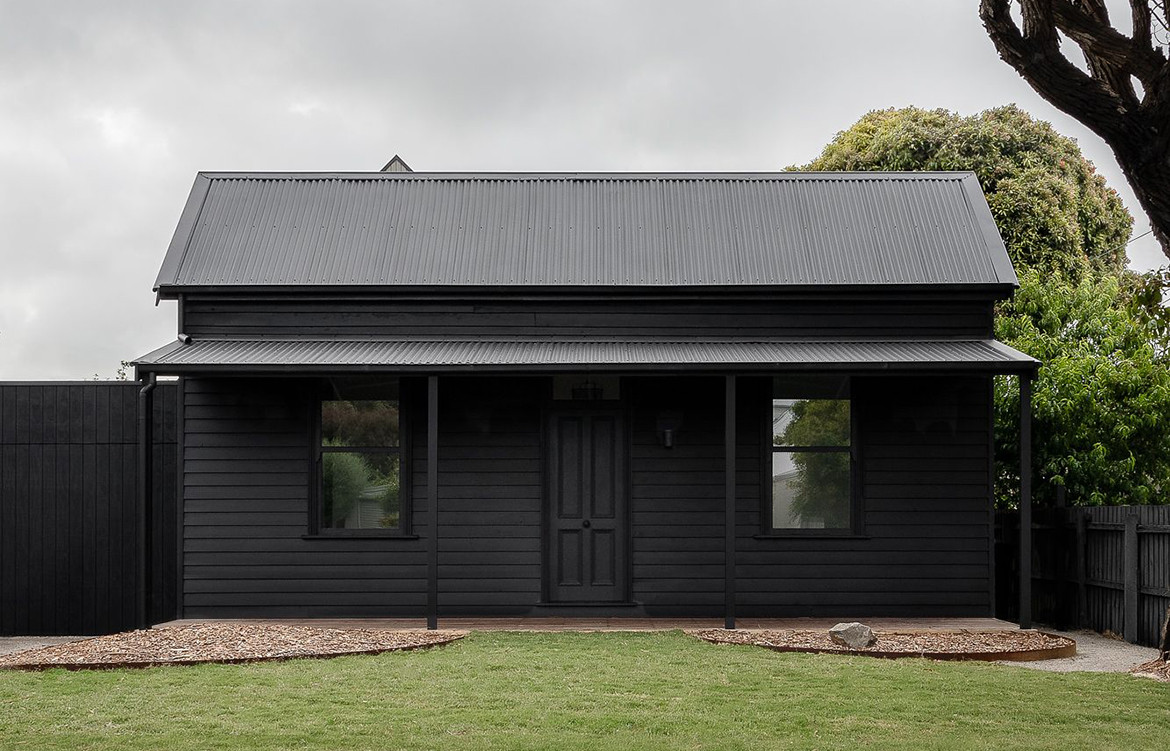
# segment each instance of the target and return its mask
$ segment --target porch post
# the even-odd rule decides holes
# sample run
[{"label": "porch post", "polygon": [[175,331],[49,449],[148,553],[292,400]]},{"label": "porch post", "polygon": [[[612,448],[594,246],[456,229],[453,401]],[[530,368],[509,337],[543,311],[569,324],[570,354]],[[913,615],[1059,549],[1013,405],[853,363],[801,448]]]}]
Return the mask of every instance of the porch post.
[{"label": "porch post", "polygon": [[438,591],[438,410],[438,383],[437,376],[432,375],[427,377],[427,502],[428,506],[427,583],[427,599],[426,610],[427,628],[432,630],[437,629]]},{"label": "porch post", "polygon": [[138,394],[138,458],[138,495],[137,499],[138,523],[137,535],[138,551],[138,591],[136,619],[140,628],[149,628],[153,609],[152,594],[152,574],[151,570],[153,533],[153,448],[154,444],[153,425],[154,400],[153,393],[157,385],[157,375],[151,372]]},{"label": "porch post", "polygon": [[736,459],[736,376],[729,375],[725,377],[725,604],[725,629],[735,629],[735,601],[736,591],[735,568]]},{"label": "porch post", "polygon": [[1032,599],[1031,595],[1032,575],[1032,466],[1031,454],[1032,444],[1031,406],[1032,373],[1019,375],[1020,407],[1020,546],[1019,588],[1020,592],[1019,613],[1019,623],[1021,628],[1032,628]]}]

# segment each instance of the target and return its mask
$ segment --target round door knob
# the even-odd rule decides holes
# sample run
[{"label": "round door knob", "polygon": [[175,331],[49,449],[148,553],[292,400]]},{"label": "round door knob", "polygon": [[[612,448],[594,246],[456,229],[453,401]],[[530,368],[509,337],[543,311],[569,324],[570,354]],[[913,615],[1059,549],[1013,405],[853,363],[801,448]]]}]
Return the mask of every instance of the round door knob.
[{"label": "round door knob", "polygon": [[583,526],[584,528],[588,528],[591,526],[591,522],[588,520],[584,520],[583,522]]}]

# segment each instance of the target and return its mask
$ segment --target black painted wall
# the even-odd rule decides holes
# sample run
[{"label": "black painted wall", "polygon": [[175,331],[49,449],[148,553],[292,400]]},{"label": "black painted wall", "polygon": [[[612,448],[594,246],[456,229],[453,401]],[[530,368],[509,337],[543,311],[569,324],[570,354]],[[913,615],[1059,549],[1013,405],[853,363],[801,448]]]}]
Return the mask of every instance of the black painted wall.
[{"label": "black painted wall", "polygon": [[[771,420],[765,379],[741,379],[738,410],[737,523],[739,615],[986,615],[990,612],[989,389],[986,378],[856,378],[853,391],[860,432],[864,534],[842,539],[758,537],[763,420]],[[416,518],[418,537],[401,539],[307,539],[312,381],[305,379],[186,379],[182,612],[188,617],[422,616],[425,599],[426,526]],[[542,597],[542,412],[552,406],[550,380],[542,377],[440,378],[439,615],[539,614]],[[654,615],[719,615],[723,596],[723,506],[722,379],[706,377],[628,377],[621,385],[630,433],[630,580],[634,611]],[[425,423],[413,420],[414,513],[425,510]],[[663,412],[683,416],[673,448],[662,447],[656,423]],[[420,419],[426,407],[416,386],[407,406]]]},{"label": "black painted wall", "polygon": [[[137,614],[140,576],[138,510],[138,391],[142,384],[122,382],[0,384],[0,635],[105,634],[138,626]],[[176,612],[177,552],[176,488],[177,385],[163,382],[155,392],[152,509],[152,621],[170,620]]]},{"label": "black painted wall", "polygon": [[821,338],[835,336],[850,338],[991,338],[991,300],[954,297],[945,300],[903,291],[876,299],[834,298],[824,293],[813,299],[749,299],[746,294],[732,301],[686,300],[631,296],[594,300],[489,298],[414,300],[341,297],[312,299],[307,294],[221,297],[189,294],[181,303],[184,332],[194,337],[302,336],[309,338],[380,336],[389,337],[602,336],[708,336]]}]

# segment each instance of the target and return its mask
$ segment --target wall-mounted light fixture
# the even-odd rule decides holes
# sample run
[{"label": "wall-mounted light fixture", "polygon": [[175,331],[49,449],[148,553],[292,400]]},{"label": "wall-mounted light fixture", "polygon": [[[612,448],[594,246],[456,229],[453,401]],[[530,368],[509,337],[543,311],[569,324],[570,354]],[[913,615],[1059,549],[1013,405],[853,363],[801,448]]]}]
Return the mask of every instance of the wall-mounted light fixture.
[{"label": "wall-mounted light fixture", "polygon": [[669,449],[674,447],[678,432],[682,425],[683,419],[681,411],[663,411],[658,414],[656,422],[656,430],[663,447]]}]

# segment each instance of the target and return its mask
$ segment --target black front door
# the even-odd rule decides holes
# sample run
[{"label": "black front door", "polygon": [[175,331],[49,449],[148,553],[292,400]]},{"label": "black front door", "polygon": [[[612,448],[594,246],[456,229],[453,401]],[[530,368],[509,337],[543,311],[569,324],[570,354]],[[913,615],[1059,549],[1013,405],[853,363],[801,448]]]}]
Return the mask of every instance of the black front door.
[{"label": "black front door", "polygon": [[560,603],[599,603],[624,601],[626,597],[626,483],[624,430],[620,413],[615,411],[558,412],[550,415],[548,467],[548,592],[550,601]]}]

